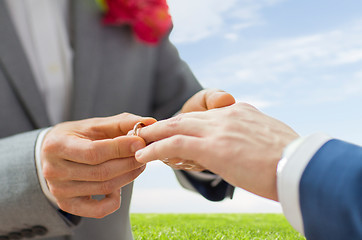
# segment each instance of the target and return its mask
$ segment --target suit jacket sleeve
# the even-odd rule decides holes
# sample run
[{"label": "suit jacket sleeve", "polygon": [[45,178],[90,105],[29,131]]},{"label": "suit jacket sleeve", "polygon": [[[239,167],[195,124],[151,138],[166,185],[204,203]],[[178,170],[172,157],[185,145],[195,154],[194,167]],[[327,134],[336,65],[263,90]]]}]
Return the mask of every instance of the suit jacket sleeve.
[{"label": "suit jacket sleeve", "polygon": [[362,147],[338,140],[334,139],[325,144],[313,157],[304,171],[300,184],[300,202],[303,219],[305,235],[308,239],[362,239]]},{"label": "suit jacket sleeve", "polygon": [[171,117],[182,108],[183,104],[192,96],[199,91],[203,89],[186,63],[180,59],[178,52],[174,45],[170,43],[169,39],[165,38],[162,43],[158,47],[157,64],[154,79],[154,95],[152,107],[154,117],[159,120]]},{"label": "suit jacket sleeve", "polygon": [[53,236],[62,235],[70,233],[70,229],[67,220],[63,219],[63,215],[56,210],[47,199],[40,188],[34,158],[35,152],[35,143],[40,130],[24,133],[1,139],[0,142],[0,225],[0,235],[7,235],[11,232],[19,232],[24,229],[28,229],[37,226],[46,226],[47,236]]},{"label": "suit jacket sleeve", "polygon": [[362,177],[362,147],[338,140],[334,139],[322,134],[315,134],[301,140],[292,152],[287,151],[294,143],[287,147],[285,156],[278,165],[278,192],[279,200],[282,205],[284,214],[293,227],[310,239],[362,239],[362,203],[360,199],[362,195],[361,187]]}]

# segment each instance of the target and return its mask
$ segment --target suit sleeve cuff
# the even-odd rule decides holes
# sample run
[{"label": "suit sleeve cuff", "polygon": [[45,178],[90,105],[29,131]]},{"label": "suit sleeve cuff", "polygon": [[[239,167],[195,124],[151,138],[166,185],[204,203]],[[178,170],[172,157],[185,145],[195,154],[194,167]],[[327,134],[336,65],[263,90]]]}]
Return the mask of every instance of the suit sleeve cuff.
[{"label": "suit sleeve cuff", "polygon": [[38,178],[41,186],[41,188],[44,194],[51,203],[57,208],[58,208],[58,206],[55,198],[51,193],[49,189],[46,181],[43,175],[41,161],[41,147],[45,136],[51,129],[52,128],[47,128],[40,132],[36,141],[35,152],[35,159],[37,171]]},{"label": "suit sleeve cuff", "polygon": [[[208,181],[212,182],[209,184],[213,187],[217,186],[223,179],[219,176],[214,174],[203,172],[188,171],[187,173],[194,178],[199,180],[200,181]],[[196,192],[198,192],[181,172],[180,170],[176,170],[174,171],[177,179],[183,188]]]},{"label": "suit sleeve cuff", "polygon": [[285,216],[291,225],[298,231],[304,235],[304,227],[300,205],[299,188],[301,178],[304,171],[309,162],[317,151],[328,141],[332,138],[322,133],[317,133],[306,137],[300,138],[294,141],[285,148],[283,156],[278,165],[277,172],[277,185],[279,202],[280,202]]}]

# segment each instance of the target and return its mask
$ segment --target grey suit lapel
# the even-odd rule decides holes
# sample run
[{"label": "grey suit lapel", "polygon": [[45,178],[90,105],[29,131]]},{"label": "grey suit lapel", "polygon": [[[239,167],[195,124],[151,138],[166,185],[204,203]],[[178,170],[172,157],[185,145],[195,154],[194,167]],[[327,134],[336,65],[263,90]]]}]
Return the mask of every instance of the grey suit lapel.
[{"label": "grey suit lapel", "polygon": [[23,49],[5,5],[5,1],[1,0],[0,1],[0,65],[11,85],[18,96],[20,102],[24,108],[35,128],[41,128],[49,125],[49,120],[46,111],[44,103],[41,98],[40,93],[36,85],[34,77]]},{"label": "grey suit lapel", "polygon": [[72,2],[72,32],[72,40],[74,48],[74,78],[73,103],[71,111],[71,119],[82,119],[92,116],[92,107],[94,104],[94,96],[100,76],[100,68],[102,65],[102,54],[101,50],[102,38],[102,33],[101,13],[94,0],[76,0]]}]

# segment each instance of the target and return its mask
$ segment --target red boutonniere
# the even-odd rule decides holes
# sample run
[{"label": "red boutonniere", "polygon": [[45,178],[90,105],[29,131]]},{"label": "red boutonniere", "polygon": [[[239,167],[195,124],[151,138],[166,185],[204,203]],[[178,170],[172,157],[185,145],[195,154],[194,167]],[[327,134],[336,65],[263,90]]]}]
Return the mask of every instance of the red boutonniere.
[{"label": "red boutonniere", "polygon": [[129,24],[133,30],[137,38],[142,41],[153,45],[157,44],[170,29],[172,25],[171,17],[168,10],[168,6],[166,0],[96,0],[103,10],[105,14],[103,20],[104,24],[111,25]]}]

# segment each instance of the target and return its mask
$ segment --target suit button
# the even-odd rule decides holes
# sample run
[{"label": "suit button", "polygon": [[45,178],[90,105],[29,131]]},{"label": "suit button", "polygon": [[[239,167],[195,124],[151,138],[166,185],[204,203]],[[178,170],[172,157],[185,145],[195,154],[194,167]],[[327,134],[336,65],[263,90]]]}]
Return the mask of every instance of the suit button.
[{"label": "suit button", "polygon": [[0,236],[0,240],[9,240],[9,237],[7,236]]},{"label": "suit button", "polygon": [[22,237],[29,238],[31,238],[35,236],[35,234],[32,229],[24,229],[20,231],[22,232],[21,233]]},{"label": "suit button", "polygon": [[8,234],[10,240],[15,240],[22,239],[22,236],[20,232],[12,232]]},{"label": "suit button", "polygon": [[42,236],[45,235],[48,231],[45,227],[41,226],[35,226],[31,228],[33,229],[32,230],[35,234],[36,235]]}]

